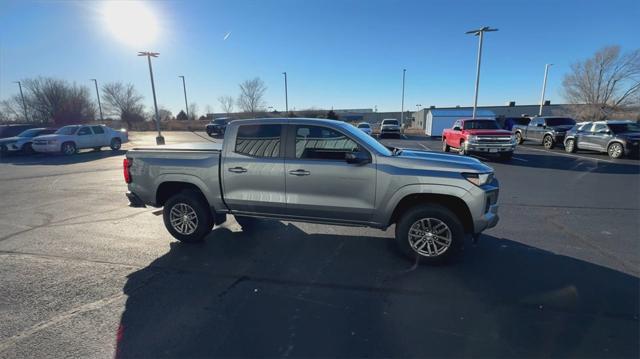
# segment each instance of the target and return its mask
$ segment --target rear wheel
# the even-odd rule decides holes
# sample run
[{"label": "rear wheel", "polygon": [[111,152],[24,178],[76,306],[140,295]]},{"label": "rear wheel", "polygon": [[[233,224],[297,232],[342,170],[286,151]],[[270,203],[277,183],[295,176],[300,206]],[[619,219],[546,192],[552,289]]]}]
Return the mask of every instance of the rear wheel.
[{"label": "rear wheel", "polygon": [[464,239],[464,228],[459,218],[447,208],[434,204],[432,205],[422,205],[414,207],[405,212],[396,224],[395,239],[399,248],[405,256],[424,264],[437,264],[445,262],[454,256],[459,249]]},{"label": "rear wheel", "polygon": [[610,157],[611,158],[616,159],[622,157],[624,153],[623,145],[617,142],[614,142],[608,146],[608,150],[607,151]]},{"label": "rear wheel", "polygon": [[183,242],[195,242],[200,241],[210,232],[213,225],[213,217],[207,204],[200,194],[192,190],[185,190],[171,197],[165,202],[163,210],[163,217],[165,226],[173,237]]},{"label": "rear wheel", "polygon": [[551,135],[545,135],[543,139],[543,144],[544,148],[549,150],[554,148],[554,143],[553,139]]},{"label": "rear wheel", "polygon": [[442,148],[443,152],[448,152],[450,151],[450,147],[447,143],[445,138],[443,138],[442,143]]},{"label": "rear wheel", "polygon": [[121,140],[118,138],[113,138],[110,143],[110,146],[111,150],[115,151],[120,150],[121,146]]},{"label": "rear wheel", "polygon": [[568,139],[565,143],[565,151],[568,153],[575,153],[577,149],[576,148],[574,139]]},{"label": "rear wheel", "polygon": [[69,156],[74,154],[77,152],[77,148],[74,142],[66,142],[61,145],[61,154]]}]

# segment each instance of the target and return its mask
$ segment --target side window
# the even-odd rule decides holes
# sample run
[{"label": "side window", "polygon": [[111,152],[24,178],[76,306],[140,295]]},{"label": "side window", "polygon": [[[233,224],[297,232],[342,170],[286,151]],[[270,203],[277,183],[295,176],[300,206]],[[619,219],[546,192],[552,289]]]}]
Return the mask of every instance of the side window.
[{"label": "side window", "polygon": [[542,122],[541,119],[536,119],[538,118],[531,120],[530,126],[536,126]]},{"label": "side window", "polygon": [[453,128],[457,128],[455,127],[460,128],[461,126],[461,125],[460,121],[456,121],[453,126]]},{"label": "side window", "polygon": [[602,123],[598,124],[594,124],[592,131],[593,132],[597,132],[595,133],[602,132],[600,133],[607,131],[608,129],[607,125]]},{"label": "side window", "polygon": [[94,133],[97,134],[104,134],[104,128],[103,130],[102,126],[94,126],[90,127],[92,128]]},{"label": "side window", "polygon": [[296,125],[295,155],[297,159],[303,159],[339,160],[344,161],[346,152],[354,152],[358,151],[358,147],[357,143],[338,131],[326,127],[307,125]]},{"label": "side window", "polygon": [[234,152],[245,155],[255,157],[275,158],[280,157],[280,153],[281,125],[273,124],[267,125],[245,125],[239,126],[237,134]]},{"label": "side window", "polygon": [[78,131],[77,135],[91,135],[92,133],[90,127],[83,127]]}]

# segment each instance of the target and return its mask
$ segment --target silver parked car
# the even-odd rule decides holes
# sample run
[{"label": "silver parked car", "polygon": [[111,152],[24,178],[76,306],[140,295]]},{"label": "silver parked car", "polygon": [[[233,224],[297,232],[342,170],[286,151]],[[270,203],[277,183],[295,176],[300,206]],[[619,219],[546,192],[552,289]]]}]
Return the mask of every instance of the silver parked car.
[{"label": "silver parked car", "polygon": [[123,130],[118,131],[103,125],[72,125],[62,127],[53,134],[35,137],[32,144],[33,150],[37,152],[48,152],[61,153],[65,155],[74,155],[79,149],[92,148],[98,150],[104,147],[109,147],[113,150],[120,150],[122,143],[128,142],[128,133]]},{"label": "silver parked car", "polygon": [[358,128],[365,133],[371,136],[373,132],[372,133],[372,128],[370,124],[366,122],[362,122],[358,124],[357,127]]}]

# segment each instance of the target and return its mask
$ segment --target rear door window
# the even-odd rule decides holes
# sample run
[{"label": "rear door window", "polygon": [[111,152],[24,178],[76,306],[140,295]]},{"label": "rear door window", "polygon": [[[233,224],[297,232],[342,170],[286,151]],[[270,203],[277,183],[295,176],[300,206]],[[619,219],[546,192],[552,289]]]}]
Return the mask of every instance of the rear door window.
[{"label": "rear door window", "polygon": [[92,126],[93,132],[96,134],[104,134],[104,128],[103,130],[102,126]]},{"label": "rear door window", "polygon": [[91,135],[92,133],[90,127],[83,127],[78,131],[77,135],[81,136],[82,135]]},{"label": "rear door window", "polygon": [[278,124],[266,124],[264,125],[242,125],[238,127],[234,152],[247,156],[267,158],[275,158],[280,157],[280,150],[282,126]]}]

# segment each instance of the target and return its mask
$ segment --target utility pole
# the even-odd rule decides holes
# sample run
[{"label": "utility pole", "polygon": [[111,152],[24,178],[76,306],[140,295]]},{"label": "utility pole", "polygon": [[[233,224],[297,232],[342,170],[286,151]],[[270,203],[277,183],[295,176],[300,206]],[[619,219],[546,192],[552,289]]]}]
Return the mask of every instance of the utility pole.
[{"label": "utility pole", "polygon": [[23,93],[21,83],[20,81],[14,81],[15,84],[16,82],[19,86],[19,89],[23,105],[23,109],[25,118],[25,121],[28,122],[28,118],[26,102]]},{"label": "utility pole", "polygon": [[543,110],[544,102],[546,87],[548,72],[549,67],[553,65],[554,64],[546,64],[545,67],[544,77],[543,81],[542,92],[541,96],[539,112],[539,116],[542,116]]},{"label": "utility pole", "polygon": [[405,86],[405,79],[406,69],[403,69],[402,91],[401,111],[401,118],[400,125],[401,129],[404,123],[404,106]]},{"label": "utility pole", "polygon": [[179,78],[182,78],[184,95],[185,103],[185,109],[187,117],[187,118],[189,117],[189,113],[187,97],[186,88],[185,77],[182,75],[179,76]]},{"label": "utility pole", "polygon": [[153,74],[151,61],[151,57],[158,57],[159,53],[153,52],[139,52],[137,56],[146,56],[148,60],[148,63],[150,75],[152,89],[154,104],[155,113],[158,136],[156,137],[156,141],[157,145],[164,145],[165,143],[164,137],[162,136],[160,126],[160,119],[159,117],[157,103],[155,89]]},{"label": "utility pole", "polygon": [[467,31],[466,34],[474,34],[475,36],[479,36],[479,43],[477,61],[477,69],[475,86],[474,103],[473,107],[472,118],[476,119],[477,108],[477,104],[479,87],[480,73],[481,62],[483,41],[483,36],[485,32],[491,32],[498,31],[498,29],[493,29],[487,26],[481,28],[476,30]]},{"label": "utility pole", "polygon": [[97,100],[98,101],[100,117],[101,121],[104,121],[100,98],[99,93],[97,81],[97,79],[91,79],[91,81],[93,81],[95,85]]},{"label": "utility pole", "polygon": [[288,95],[287,78],[287,73],[285,72],[281,73],[284,75],[285,96],[285,111],[288,115],[289,110],[288,109]]}]

